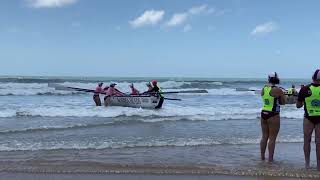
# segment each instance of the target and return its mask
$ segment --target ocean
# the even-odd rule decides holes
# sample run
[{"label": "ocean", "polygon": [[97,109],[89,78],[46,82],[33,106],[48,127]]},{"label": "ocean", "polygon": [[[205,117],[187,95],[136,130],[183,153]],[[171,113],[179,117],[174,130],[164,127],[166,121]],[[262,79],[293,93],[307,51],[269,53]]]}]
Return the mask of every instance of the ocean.
[{"label": "ocean", "polygon": [[[161,172],[178,173],[192,168],[197,172],[206,174],[215,173],[235,175],[239,174],[252,175],[274,175],[296,177],[320,177],[315,170],[316,161],[314,148],[312,152],[312,171],[304,171],[303,140],[302,122],[303,116],[303,110],[291,105],[282,106],[281,117],[281,127],[275,153],[275,162],[271,164],[260,161],[259,143],[261,135],[260,120],[260,113],[262,105],[261,97],[252,91],[237,91],[236,88],[261,89],[267,83],[265,79],[182,78],[157,78],[163,91],[189,90],[206,89],[208,94],[167,94],[166,97],[183,99],[180,101],[165,101],[161,110],[121,107],[95,107],[91,93],[60,91],[47,86],[49,82],[74,87],[94,89],[99,81],[108,84],[112,81],[117,82],[118,89],[124,92],[130,92],[129,84],[134,83],[136,88],[141,91],[146,91],[146,84],[153,78],[55,77],[0,77],[0,171],[17,171],[79,172],[104,172],[111,168],[120,171],[141,172],[150,173]],[[301,84],[308,84],[310,80],[298,79],[288,79],[281,82],[281,87],[288,88],[294,83],[299,89]]]}]

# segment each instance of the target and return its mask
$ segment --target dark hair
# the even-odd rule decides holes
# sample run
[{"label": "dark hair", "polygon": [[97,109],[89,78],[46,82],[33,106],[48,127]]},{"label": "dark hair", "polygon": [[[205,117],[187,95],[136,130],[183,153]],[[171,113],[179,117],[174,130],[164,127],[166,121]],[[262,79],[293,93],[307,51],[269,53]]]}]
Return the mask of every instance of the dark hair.
[{"label": "dark hair", "polygon": [[280,79],[277,77],[270,77],[269,79],[269,83],[276,84],[280,84]]},{"label": "dark hair", "polygon": [[317,69],[314,73],[312,77],[312,80],[316,81],[320,80],[318,76],[320,69]]}]

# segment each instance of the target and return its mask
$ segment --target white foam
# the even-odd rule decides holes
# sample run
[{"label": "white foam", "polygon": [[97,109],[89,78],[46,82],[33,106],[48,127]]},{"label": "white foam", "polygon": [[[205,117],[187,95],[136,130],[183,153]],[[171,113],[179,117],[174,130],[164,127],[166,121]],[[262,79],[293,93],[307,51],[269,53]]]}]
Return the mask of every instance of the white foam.
[{"label": "white foam", "polygon": [[236,89],[232,88],[221,88],[219,89],[209,89],[208,91],[210,95],[255,95],[253,96],[257,95],[252,91],[236,91]]},{"label": "white foam", "polygon": [[72,94],[75,92],[65,91],[60,91],[53,89],[55,88],[48,87],[48,85],[47,84],[39,83],[1,83],[0,86],[1,86],[0,91],[0,95],[20,95],[27,96],[31,95],[48,94],[52,94],[63,95],[68,94]]},{"label": "white foam", "polygon": [[[226,138],[218,140],[213,137],[191,138],[179,138],[175,137],[169,138],[164,138],[160,137],[155,139],[133,138],[127,138],[129,139],[119,141],[119,140],[111,138],[101,139],[98,141],[93,141],[90,139],[84,139],[80,142],[64,141],[42,141],[38,142],[28,141],[24,142],[16,141],[0,144],[0,151],[5,151],[28,150],[42,150],[65,149],[101,149],[112,148],[116,149],[123,148],[151,147],[157,147],[172,146],[176,147],[195,146],[207,146],[224,145],[228,144],[233,145],[258,144],[260,143],[260,138]],[[277,140],[278,143],[303,143],[303,138],[299,136],[295,137],[279,137]]]}]

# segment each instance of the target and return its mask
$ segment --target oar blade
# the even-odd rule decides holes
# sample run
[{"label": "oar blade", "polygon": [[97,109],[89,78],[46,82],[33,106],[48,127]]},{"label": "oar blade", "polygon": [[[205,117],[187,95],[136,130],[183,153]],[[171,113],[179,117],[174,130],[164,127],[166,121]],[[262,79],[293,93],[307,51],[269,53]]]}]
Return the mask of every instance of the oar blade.
[{"label": "oar blade", "polygon": [[187,90],[183,91],[176,91],[166,92],[162,92],[162,94],[168,94],[183,93],[208,93],[208,91],[206,90]]},{"label": "oar blade", "polygon": [[94,93],[94,90],[81,88],[71,87],[64,86],[59,84],[51,83],[49,83],[48,86],[49,87],[55,88],[55,90],[68,91],[76,91],[87,92]]}]

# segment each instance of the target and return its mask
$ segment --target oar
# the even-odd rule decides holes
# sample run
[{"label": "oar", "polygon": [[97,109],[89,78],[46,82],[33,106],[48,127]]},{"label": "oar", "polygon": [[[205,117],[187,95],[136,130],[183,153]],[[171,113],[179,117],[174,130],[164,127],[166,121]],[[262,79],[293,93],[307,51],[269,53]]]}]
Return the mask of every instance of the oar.
[{"label": "oar", "polygon": [[[57,84],[51,83],[50,84],[49,82],[48,87],[52,87],[56,89],[56,90],[69,91],[74,91],[87,92],[94,93],[94,90],[90,89],[78,88],[65,86]],[[105,94],[103,91],[101,94]]]},{"label": "oar", "polygon": [[158,93],[163,94],[170,94],[185,93],[208,93],[208,91],[206,90],[187,90],[183,91],[176,91],[162,92],[146,92],[144,93],[151,94],[160,94]]},{"label": "oar", "polygon": [[167,94],[182,93],[208,93],[208,91],[206,90],[186,90],[184,91],[176,91],[162,92],[162,94]]},{"label": "oar", "polygon": [[256,90],[245,88],[236,88],[236,91],[256,91]]},{"label": "oar", "polygon": [[182,101],[182,99],[170,98],[163,98],[166,100],[171,100]]}]

